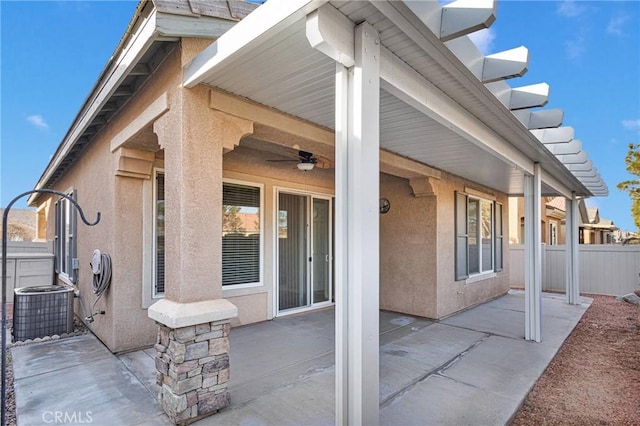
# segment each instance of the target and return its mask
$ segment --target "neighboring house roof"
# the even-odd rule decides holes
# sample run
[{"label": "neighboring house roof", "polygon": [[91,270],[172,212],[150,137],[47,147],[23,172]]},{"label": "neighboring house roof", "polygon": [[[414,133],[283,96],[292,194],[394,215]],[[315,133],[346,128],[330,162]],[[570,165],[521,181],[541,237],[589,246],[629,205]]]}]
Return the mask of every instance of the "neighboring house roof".
[{"label": "neighboring house roof", "polygon": [[551,197],[551,198],[546,204],[547,206],[563,212],[566,212],[566,199],[563,197]]},{"label": "neighboring house roof", "polygon": [[[37,214],[35,210],[31,209],[10,209],[7,226],[8,241],[33,241],[36,237],[36,228]],[[0,208],[0,228],[3,223],[4,208]]]},{"label": "neighboring house roof", "polygon": [[597,207],[590,207],[592,208],[587,208],[587,211],[589,223],[593,224],[598,223],[600,219],[599,216],[599,211]]},{"label": "neighboring house roof", "polygon": [[[36,185],[36,189],[50,187],[63,175],[93,138],[140,88],[155,69],[175,46],[181,37],[217,38],[260,5],[238,0],[219,1],[191,0],[141,0],[138,5],[132,18],[114,53],[110,58]],[[28,204],[33,205],[38,198],[39,194],[31,194]]]}]

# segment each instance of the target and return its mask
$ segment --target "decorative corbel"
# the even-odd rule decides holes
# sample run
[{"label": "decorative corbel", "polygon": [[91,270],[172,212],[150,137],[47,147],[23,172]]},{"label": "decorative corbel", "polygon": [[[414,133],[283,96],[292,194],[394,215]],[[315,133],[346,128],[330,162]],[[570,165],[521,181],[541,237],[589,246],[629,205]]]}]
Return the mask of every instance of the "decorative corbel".
[{"label": "decorative corbel", "polygon": [[129,177],[141,179],[150,179],[152,174],[155,157],[155,153],[153,152],[121,147],[114,152],[118,156],[116,174],[118,176]]},{"label": "decorative corbel", "polygon": [[437,196],[436,190],[436,186],[434,185],[435,177],[416,177],[409,179],[409,183],[413,191],[414,198],[415,197]]}]

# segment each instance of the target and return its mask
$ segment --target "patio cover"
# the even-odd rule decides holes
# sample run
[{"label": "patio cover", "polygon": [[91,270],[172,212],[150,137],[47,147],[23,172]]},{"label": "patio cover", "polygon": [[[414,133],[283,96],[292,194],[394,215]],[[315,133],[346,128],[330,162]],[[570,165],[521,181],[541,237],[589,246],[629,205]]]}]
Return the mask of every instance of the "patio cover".
[{"label": "patio cover", "polygon": [[379,148],[448,172],[516,197],[524,194],[527,201],[528,268],[527,334],[539,342],[540,242],[539,206],[541,196],[563,196],[575,203],[578,198],[606,194],[607,189],[570,128],[559,128],[563,113],[531,110],[547,103],[548,84],[512,89],[502,80],[520,75],[526,70],[529,55],[521,50],[479,58],[464,35],[490,25],[495,18],[495,1],[470,2],[462,0],[441,7],[438,2],[269,0],[204,50],[185,68],[184,85],[190,88],[202,83],[240,96],[335,131],[336,199],[336,418],[337,424],[376,424],[378,420],[378,244]]}]

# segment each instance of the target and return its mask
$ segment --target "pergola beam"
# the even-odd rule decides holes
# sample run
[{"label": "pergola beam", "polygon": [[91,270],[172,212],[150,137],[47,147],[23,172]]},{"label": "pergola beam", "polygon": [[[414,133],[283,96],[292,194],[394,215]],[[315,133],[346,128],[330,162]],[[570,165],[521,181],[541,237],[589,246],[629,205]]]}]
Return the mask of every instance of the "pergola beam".
[{"label": "pergola beam", "polygon": [[333,6],[329,4],[326,4],[306,16],[306,35],[311,47],[315,48],[329,57],[348,68],[355,64],[354,41],[354,34],[355,24]]},{"label": "pergola beam", "polygon": [[577,154],[582,151],[582,144],[580,140],[575,139],[569,142],[559,143],[545,143],[545,146],[549,151],[557,156]]},{"label": "pergola beam", "polygon": [[537,129],[554,128],[561,126],[563,122],[564,114],[562,109],[558,109],[538,110],[534,111],[527,109],[520,110],[515,110],[511,112],[522,122],[524,126],[531,130]]},{"label": "pergola beam", "polygon": [[548,83],[539,83],[531,85],[514,88],[511,89],[510,101],[508,106],[510,110],[515,110],[536,107],[540,107],[546,105],[548,101],[550,89]]},{"label": "pergola beam", "polygon": [[456,0],[442,7],[439,32],[436,32],[442,41],[447,41],[488,27],[496,20],[496,11],[497,5],[495,0]]},{"label": "pergola beam", "polygon": [[575,133],[573,127],[567,126],[557,128],[541,129],[537,129],[531,130],[531,133],[540,141],[545,144],[562,143],[566,143],[571,141],[574,139]]},{"label": "pergola beam", "polygon": [[529,52],[526,47],[522,46],[515,48],[489,55],[484,58],[481,80],[484,83],[511,78],[523,76],[528,70],[529,58]]}]

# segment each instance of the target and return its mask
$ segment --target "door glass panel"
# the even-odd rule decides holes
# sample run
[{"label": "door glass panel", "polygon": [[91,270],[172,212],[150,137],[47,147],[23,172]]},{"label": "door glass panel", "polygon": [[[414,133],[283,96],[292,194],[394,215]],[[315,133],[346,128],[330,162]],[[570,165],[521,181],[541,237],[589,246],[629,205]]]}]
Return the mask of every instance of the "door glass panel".
[{"label": "door glass panel", "polygon": [[482,247],[481,251],[482,255],[482,272],[493,270],[493,254],[492,250],[493,246],[493,203],[488,201],[482,200],[481,203],[481,229],[480,229],[482,241]]},{"label": "door glass panel", "polygon": [[278,234],[279,310],[283,311],[308,305],[307,282],[307,266],[308,262],[307,247],[307,197],[290,194],[279,193]]},{"label": "door glass panel", "polygon": [[478,241],[478,219],[479,201],[475,199],[469,199],[468,204],[468,251],[469,273],[476,273],[480,272],[480,264],[479,260],[480,252]]},{"label": "door glass panel", "polygon": [[329,201],[324,199],[317,199],[313,198],[313,249],[312,259],[313,271],[313,303],[325,302],[329,300],[330,296],[330,238]]}]

